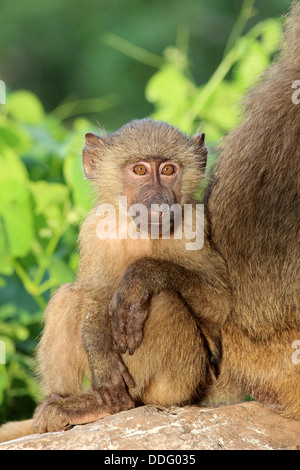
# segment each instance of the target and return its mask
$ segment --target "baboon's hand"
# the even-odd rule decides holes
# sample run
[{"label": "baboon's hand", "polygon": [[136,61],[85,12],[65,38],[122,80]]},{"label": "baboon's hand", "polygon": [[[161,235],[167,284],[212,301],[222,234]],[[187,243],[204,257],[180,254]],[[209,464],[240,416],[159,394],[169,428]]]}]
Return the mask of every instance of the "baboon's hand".
[{"label": "baboon's hand", "polygon": [[134,287],[128,285],[125,278],[123,278],[118,289],[113,296],[110,304],[109,311],[112,318],[112,332],[116,347],[120,353],[124,353],[128,350],[129,354],[133,354],[136,349],[140,346],[143,338],[143,329],[145,320],[146,320],[149,308],[151,294],[150,293],[141,282],[134,282],[132,283]]},{"label": "baboon's hand", "polygon": [[109,363],[105,364],[105,360],[104,358],[105,370],[105,374],[96,374],[93,370],[92,387],[97,396],[98,403],[103,407],[107,408],[112,412],[117,412],[126,410],[134,407],[135,405],[128,392],[128,388],[136,387],[134,381],[118,353],[115,351],[111,351],[109,355]]},{"label": "baboon's hand", "polygon": [[35,433],[55,432],[69,429],[73,426],[79,424],[85,424],[102,418],[114,412],[110,409],[99,404],[97,398],[96,394],[91,392],[76,396],[64,397],[56,393],[46,398],[40,402],[36,409],[33,419],[33,429]]}]

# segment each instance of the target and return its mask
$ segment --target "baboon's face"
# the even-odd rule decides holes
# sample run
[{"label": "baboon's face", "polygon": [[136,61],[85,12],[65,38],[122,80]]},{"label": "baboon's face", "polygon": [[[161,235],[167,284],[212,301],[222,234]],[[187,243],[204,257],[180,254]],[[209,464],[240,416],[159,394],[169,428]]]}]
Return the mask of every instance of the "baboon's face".
[{"label": "baboon's face", "polygon": [[143,227],[147,227],[148,232],[151,233],[151,227],[155,228],[161,235],[163,230],[163,225],[171,229],[174,221],[174,212],[169,210],[173,204],[180,204],[181,194],[181,185],[183,168],[180,164],[160,158],[155,158],[148,160],[142,160],[137,162],[126,164],[123,169],[124,173],[124,191],[123,195],[127,197],[127,203],[128,209],[135,204],[141,204],[144,209],[139,213],[139,217],[132,217],[137,223],[144,222]]}]

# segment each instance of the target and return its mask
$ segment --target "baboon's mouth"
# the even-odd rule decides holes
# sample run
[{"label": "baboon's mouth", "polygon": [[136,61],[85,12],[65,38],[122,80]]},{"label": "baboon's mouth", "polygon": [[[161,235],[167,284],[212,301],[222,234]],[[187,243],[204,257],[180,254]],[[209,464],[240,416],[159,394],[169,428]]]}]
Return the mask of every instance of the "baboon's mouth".
[{"label": "baboon's mouth", "polygon": [[160,213],[148,211],[148,218],[137,216],[133,217],[133,220],[139,229],[139,230],[150,233],[157,234],[155,233],[161,234],[165,233],[171,230],[174,224],[174,215],[171,213]]}]

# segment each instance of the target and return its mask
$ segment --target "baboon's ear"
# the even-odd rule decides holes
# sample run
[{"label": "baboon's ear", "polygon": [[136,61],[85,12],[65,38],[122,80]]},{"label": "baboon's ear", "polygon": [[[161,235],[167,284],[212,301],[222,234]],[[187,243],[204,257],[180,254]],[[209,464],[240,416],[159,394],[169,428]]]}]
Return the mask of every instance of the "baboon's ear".
[{"label": "baboon's ear", "polygon": [[206,167],[207,159],[207,149],[204,142],[205,142],[205,135],[204,133],[200,133],[193,138],[193,141],[197,148],[200,159],[201,168],[203,171],[204,172]]},{"label": "baboon's ear", "polygon": [[105,144],[104,140],[100,137],[92,133],[87,133],[85,136],[85,146],[82,153],[83,165],[84,170],[86,178],[90,180],[95,179],[95,167],[96,167],[95,163],[99,155],[99,148],[103,147]]}]

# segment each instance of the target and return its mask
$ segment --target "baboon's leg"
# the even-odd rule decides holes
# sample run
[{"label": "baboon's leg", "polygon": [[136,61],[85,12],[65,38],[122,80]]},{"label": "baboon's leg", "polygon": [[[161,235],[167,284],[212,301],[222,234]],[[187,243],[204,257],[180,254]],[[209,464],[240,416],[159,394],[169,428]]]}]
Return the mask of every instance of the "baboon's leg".
[{"label": "baboon's leg", "polygon": [[81,330],[84,314],[82,304],[84,300],[81,291],[77,290],[73,284],[66,284],[59,289],[54,295],[50,301],[45,311],[45,327],[37,350],[38,372],[40,376],[42,388],[45,395],[56,393],[63,395],[74,395],[82,392],[83,375],[88,372],[88,363],[81,336]]},{"label": "baboon's leg", "polygon": [[125,363],[137,386],[130,390],[130,395],[139,402],[146,404],[150,403],[164,405],[176,405],[193,402],[211,381],[214,370],[210,361],[210,356],[206,340],[197,326],[196,321],[187,307],[177,293],[165,291],[153,297],[149,314],[145,324],[143,341],[139,347],[132,356],[127,353],[122,356]]},{"label": "baboon's leg", "polygon": [[283,331],[279,336],[271,337],[267,340],[258,339],[254,340],[235,326],[227,324],[223,331],[223,357],[220,376],[209,394],[210,404],[235,402],[243,399],[243,395],[249,395],[287,417],[300,419],[300,396],[299,392],[300,382],[300,366],[293,357],[297,352],[292,346],[295,340],[300,340],[300,331],[296,330]]},{"label": "baboon's leg", "polygon": [[[177,405],[194,402],[212,380],[214,373],[214,369],[210,361],[209,349],[205,338],[197,326],[196,322],[188,308],[177,294],[170,292],[163,292],[153,297],[149,314],[145,324],[144,338],[142,344],[131,357],[128,353],[122,355],[123,360],[135,382],[136,386],[129,389],[129,393],[137,404]],[[68,350],[71,355],[73,344],[75,357],[70,360],[74,371],[68,371],[68,359],[61,348],[62,334],[57,345],[63,360],[58,366],[57,371],[63,377],[55,377],[55,371],[50,370],[50,377],[47,373],[47,369],[50,365],[49,359],[41,363],[46,373],[47,385],[46,390],[52,395],[44,400],[38,407],[35,415],[34,426],[37,432],[55,431],[67,428],[75,424],[80,424],[96,420],[118,410],[112,410],[102,406],[98,400],[97,395],[94,391],[82,393],[82,382],[81,377],[87,366],[86,355],[82,356],[83,348],[80,336],[80,326],[82,323],[81,316],[77,322],[77,331],[70,329],[71,339],[67,333],[63,333],[64,340],[69,342]],[[61,292],[62,297],[60,305],[58,296],[52,300],[48,310],[45,332],[39,351],[40,358],[47,349],[48,341],[51,341],[57,327],[62,328],[55,321],[58,305],[63,306],[72,317],[71,310],[75,314],[76,309],[74,300],[68,305],[68,292]],[[52,331],[50,333],[51,308],[54,308]],[[66,374],[69,386],[65,385],[64,368],[67,368]],[[68,287],[71,300],[73,298],[72,287]],[[80,294],[78,294],[77,305],[81,303]],[[56,355],[52,351],[53,357],[54,362]]]},{"label": "baboon's leg", "polygon": [[37,351],[38,367],[42,387],[46,397],[38,406],[34,415],[33,426],[33,432],[47,432],[65,429],[75,424],[80,424],[93,421],[109,414],[98,403],[95,395],[91,392],[83,393],[83,377],[89,373],[87,356],[84,349],[81,334],[82,323],[85,316],[85,300],[81,291],[77,290],[71,283],[60,288],[55,294],[47,306],[45,313],[45,328]]}]

